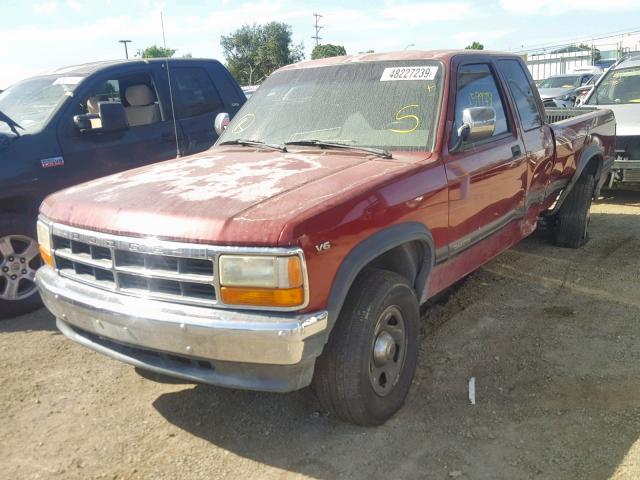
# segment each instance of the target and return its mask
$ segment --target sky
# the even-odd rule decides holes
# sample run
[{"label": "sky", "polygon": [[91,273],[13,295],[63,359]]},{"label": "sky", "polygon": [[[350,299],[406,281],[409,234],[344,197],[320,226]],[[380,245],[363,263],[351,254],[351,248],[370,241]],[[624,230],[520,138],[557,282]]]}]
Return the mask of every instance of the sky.
[{"label": "sky", "polygon": [[313,13],[321,13],[322,43],[343,44],[349,54],[370,50],[378,52],[405,49],[463,48],[475,40],[494,50],[515,50],[545,44],[562,43],[609,33],[640,29],[640,0],[465,0],[443,1],[387,0],[375,1],[333,0],[311,1],[279,0],[182,0],[37,0],[33,1],[3,0],[0,18],[0,90],[20,79],[60,67],[98,60],[124,58],[124,48],[117,40],[130,39],[130,53],[154,44],[163,44],[159,12],[163,12],[167,47],[177,48],[177,56],[190,53],[195,57],[224,59],[219,39],[245,24],[281,21],[291,25],[295,44],[303,42],[308,59],[314,44]]}]

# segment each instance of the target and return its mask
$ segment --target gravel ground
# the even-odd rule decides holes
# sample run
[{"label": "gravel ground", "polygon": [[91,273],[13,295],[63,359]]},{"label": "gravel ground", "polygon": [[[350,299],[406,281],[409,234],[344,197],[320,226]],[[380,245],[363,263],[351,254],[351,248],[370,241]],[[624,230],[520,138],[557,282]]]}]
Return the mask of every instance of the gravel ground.
[{"label": "gravel ground", "polygon": [[[640,471],[640,193],[618,191],[614,198],[602,198],[592,209],[591,240],[583,250],[552,248],[540,233],[501,255],[425,310],[417,377],[406,404],[399,414],[380,428],[361,428],[343,424],[322,412],[309,390],[286,395],[234,391],[193,384],[153,382],[139,375],[134,369],[71,343],[56,331],[53,318],[44,310],[0,323],[0,477],[11,479],[43,478],[86,479],[334,478],[519,479],[639,479]],[[477,405],[470,406],[467,397],[467,380],[474,375],[477,383]]]}]

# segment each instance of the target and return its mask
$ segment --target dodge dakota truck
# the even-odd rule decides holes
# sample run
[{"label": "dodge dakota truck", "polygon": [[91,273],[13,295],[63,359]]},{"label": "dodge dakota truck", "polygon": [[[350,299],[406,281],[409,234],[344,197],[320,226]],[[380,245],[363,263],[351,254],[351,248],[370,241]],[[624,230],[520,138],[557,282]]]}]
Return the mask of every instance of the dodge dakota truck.
[{"label": "dodge dakota truck", "polygon": [[560,246],[579,247],[587,240],[590,202],[604,181],[614,154],[615,122],[611,111],[597,110],[549,125],[541,99],[522,59],[511,54],[465,51],[408,51],[331,58],[285,66],[268,78],[228,125],[214,147],[207,152],[106,177],[53,194],[42,203],[37,230],[45,264],[36,274],[39,289],[61,332],[75,342],[140,368],[193,381],[235,388],[285,392],[313,385],[322,405],[340,419],[363,425],[380,425],[401,407],[412,382],[417,361],[421,304],[533,232],[542,219]]}]

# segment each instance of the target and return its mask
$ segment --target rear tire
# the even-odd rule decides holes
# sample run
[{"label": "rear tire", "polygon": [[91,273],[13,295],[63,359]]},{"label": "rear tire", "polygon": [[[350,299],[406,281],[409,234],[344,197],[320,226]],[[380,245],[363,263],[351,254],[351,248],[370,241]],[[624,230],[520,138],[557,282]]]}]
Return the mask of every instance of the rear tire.
[{"label": "rear tire", "polygon": [[1,214],[0,219],[0,319],[17,316],[40,308],[42,304],[39,294],[35,286],[35,272],[41,265],[38,249],[35,219],[24,215],[14,214]]},{"label": "rear tire", "polygon": [[590,217],[590,209],[595,189],[595,179],[593,175],[584,173],[578,180],[560,208],[557,214],[557,221],[555,227],[555,244],[563,247],[576,248],[583,246],[588,241],[588,228]]},{"label": "rear tire", "polygon": [[405,278],[393,272],[371,269],[364,272],[357,278],[349,293],[324,352],[317,361],[313,382],[314,388],[323,408],[345,421],[360,425],[380,425],[397,412],[402,406],[411,386],[417,362],[419,325],[419,308],[415,293]]}]

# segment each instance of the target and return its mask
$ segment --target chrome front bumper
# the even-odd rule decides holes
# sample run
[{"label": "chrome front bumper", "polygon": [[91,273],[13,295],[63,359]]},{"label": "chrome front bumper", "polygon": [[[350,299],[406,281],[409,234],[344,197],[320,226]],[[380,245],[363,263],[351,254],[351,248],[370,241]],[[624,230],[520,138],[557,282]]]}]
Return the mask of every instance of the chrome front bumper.
[{"label": "chrome front bumper", "polygon": [[36,282],[45,305],[55,315],[59,329],[70,339],[99,352],[141,368],[194,381],[237,388],[273,391],[287,391],[299,389],[310,383],[316,358],[322,351],[327,335],[327,311],[305,314],[272,313],[229,310],[178,304],[127,296],[103,290],[61,277],[46,265],[39,269],[36,276]]}]

